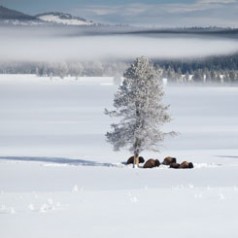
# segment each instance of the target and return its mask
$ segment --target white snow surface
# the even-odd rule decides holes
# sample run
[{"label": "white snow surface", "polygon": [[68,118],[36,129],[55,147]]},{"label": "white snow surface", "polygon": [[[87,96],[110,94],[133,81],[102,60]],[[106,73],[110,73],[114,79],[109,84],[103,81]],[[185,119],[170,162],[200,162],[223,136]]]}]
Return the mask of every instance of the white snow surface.
[{"label": "white snow surface", "polygon": [[137,237],[196,238],[207,237],[222,238],[226,237],[233,238],[238,237],[238,231],[236,227],[238,223],[238,151],[237,147],[238,125],[238,112],[235,105],[238,99],[238,88],[221,86],[217,87],[185,87],[165,86],[165,102],[171,104],[170,111],[174,120],[163,129],[176,130],[180,134],[175,138],[171,138],[163,143],[160,154],[146,151],[141,155],[147,159],[151,157],[162,161],[164,157],[170,155],[176,157],[179,162],[186,160],[193,162],[196,168],[189,170],[174,170],[163,166],[152,169],[134,169],[130,166],[125,166],[121,162],[126,161],[130,154],[126,149],[115,153],[105,139],[104,134],[110,129],[111,119],[103,113],[105,108],[111,108],[114,93],[117,89],[112,78],[64,78],[40,78],[30,75],[0,75],[0,237],[7,238],[42,238],[55,237],[59,238],[98,237]]}]

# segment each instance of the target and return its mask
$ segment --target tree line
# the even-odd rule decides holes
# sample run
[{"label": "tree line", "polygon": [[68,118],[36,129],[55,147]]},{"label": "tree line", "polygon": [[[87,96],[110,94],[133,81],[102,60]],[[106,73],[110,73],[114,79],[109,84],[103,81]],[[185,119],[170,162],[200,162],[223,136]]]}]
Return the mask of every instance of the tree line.
[{"label": "tree line", "polygon": [[169,60],[156,60],[155,64],[159,70],[160,67],[162,72],[162,77],[167,78],[169,82],[214,82],[218,83],[229,82],[238,82],[238,54],[232,54],[234,55],[220,56],[216,56],[204,58],[189,59]]},{"label": "tree line", "polygon": [[[216,56],[204,58],[188,59],[166,59],[160,60],[156,59],[152,60],[153,63],[158,72],[160,77],[165,78],[170,82],[176,83],[187,82],[199,82],[206,83],[211,82],[220,83],[229,82],[227,83],[238,82],[238,53],[233,55],[223,56]],[[79,61],[57,62],[9,62],[0,62],[0,74],[35,74],[41,76],[55,76],[64,77],[69,75],[77,77],[82,76],[122,76],[127,67],[128,69],[129,61],[113,61],[109,62],[96,60],[94,61]]]}]

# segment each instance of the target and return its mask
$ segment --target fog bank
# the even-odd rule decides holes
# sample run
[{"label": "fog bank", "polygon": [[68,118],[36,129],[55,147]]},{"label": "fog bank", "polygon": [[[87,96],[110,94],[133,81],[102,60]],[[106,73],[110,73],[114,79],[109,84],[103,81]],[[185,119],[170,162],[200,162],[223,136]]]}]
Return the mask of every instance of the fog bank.
[{"label": "fog bank", "polygon": [[56,35],[46,34],[36,34],[38,31],[19,31],[19,29],[15,31],[9,31],[5,29],[0,29],[1,33],[0,42],[0,61],[27,61],[31,62],[38,61],[50,61],[73,60],[92,60],[115,59],[131,59],[143,55],[148,57],[161,59],[166,58],[186,58],[205,57],[209,56],[230,54],[238,51],[238,43],[236,40],[227,38],[204,37],[192,35],[159,34],[149,35],[145,34],[135,35],[128,34],[88,35],[79,34],[72,36]]}]

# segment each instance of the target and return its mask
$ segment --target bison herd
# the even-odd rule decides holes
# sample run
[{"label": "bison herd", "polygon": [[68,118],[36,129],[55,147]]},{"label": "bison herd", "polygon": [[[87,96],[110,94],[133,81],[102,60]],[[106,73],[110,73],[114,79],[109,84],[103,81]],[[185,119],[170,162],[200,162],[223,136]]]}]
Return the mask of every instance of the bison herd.
[{"label": "bison herd", "polygon": [[[158,167],[162,164],[168,166],[169,168],[178,169],[189,169],[194,168],[194,166],[192,162],[184,161],[181,163],[177,163],[177,162],[176,158],[168,156],[169,157],[164,158],[163,162],[161,164],[160,162],[158,159],[149,159],[145,162],[144,158],[141,155],[139,158],[139,163],[143,163],[145,164],[141,167],[144,168],[151,168]],[[132,156],[127,160],[126,164],[133,164],[134,160],[134,156]]]}]

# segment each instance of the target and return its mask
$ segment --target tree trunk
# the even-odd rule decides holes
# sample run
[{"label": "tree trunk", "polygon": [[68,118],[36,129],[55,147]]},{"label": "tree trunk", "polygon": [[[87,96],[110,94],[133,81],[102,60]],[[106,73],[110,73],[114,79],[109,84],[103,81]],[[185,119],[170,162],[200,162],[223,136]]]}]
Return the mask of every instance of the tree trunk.
[{"label": "tree trunk", "polygon": [[139,139],[137,138],[135,139],[134,148],[134,159],[133,168],[137,167],[138,169],[139,165],[139,152],[140,144],[141,144]]},{"label": "tree trunk", "polygon": [[138,168],[139,166],[139,154],[135,153],[134,155],[133,168]]}]

